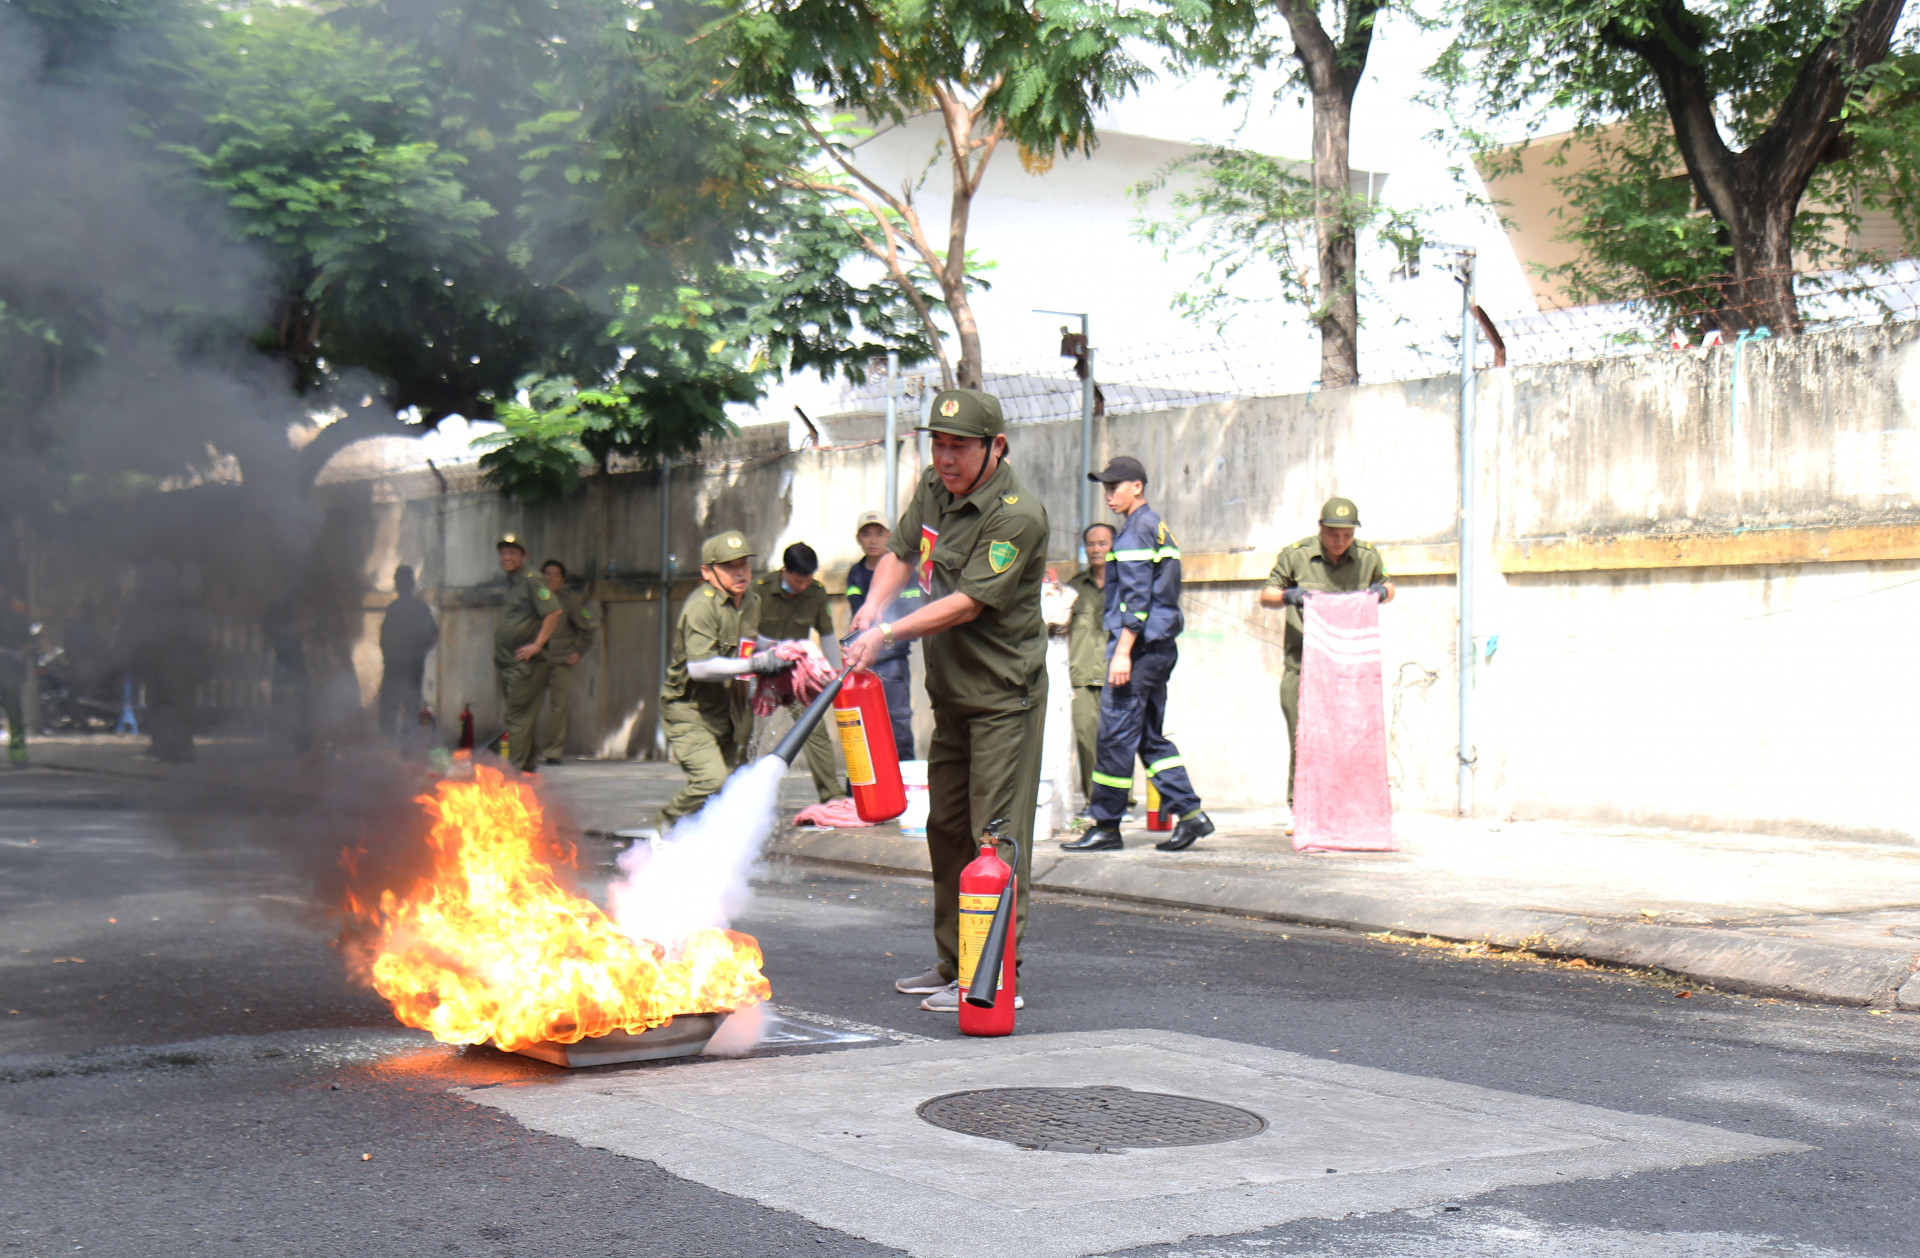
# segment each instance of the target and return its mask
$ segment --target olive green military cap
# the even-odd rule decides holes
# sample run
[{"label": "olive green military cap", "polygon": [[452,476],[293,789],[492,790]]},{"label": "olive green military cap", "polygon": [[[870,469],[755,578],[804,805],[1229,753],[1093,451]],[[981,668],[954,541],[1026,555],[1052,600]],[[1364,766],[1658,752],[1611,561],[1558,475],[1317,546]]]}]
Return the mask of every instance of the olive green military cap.
[{"label": "olive green military cap", "polygon": [[1341,497],[1334,497],[1326,501],[1322,508],[1319,522],[1322,526],[1346,528],[1357,528],[1360,523],[1357,508],[1352,501]]},{"label": "olive green military cap", "polygon": [[496,544],[496,550],[512,547],[520,550],[524,555],[526,551],[525,544],[518,539],[515,533],[506,533],[499,538]]},{"label": "olive green military cap", "polygon": [[992,395],[973,389],[944,390],[934,398],[930,414],[922,430],[945,433],[966,437],[989,438],[1006,433],[1005,423],[1000,401]]},{"label": "olive green military cap", "polygon": [[705,565],[728,562],[758,555],[740,531],[728,531],[713,536],[703,542],[701,550],[701,564]]}]

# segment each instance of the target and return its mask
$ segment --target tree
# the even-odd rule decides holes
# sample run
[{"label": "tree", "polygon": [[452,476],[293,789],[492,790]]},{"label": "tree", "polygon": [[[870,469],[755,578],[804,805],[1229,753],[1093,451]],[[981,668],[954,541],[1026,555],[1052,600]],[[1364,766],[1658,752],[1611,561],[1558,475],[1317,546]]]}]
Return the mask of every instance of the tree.
[{"label": "tree", "polygon": [[[1906,201],[1920,141],[1920,95],[1914,91],[1913,35],[1896,36],[1904,0],[1742,0],[1692,9],[1682,0],[1462,0],[1459,37],[1433,70],[1450,94],[1496,119],[1547,104],[1572,111],[1587,134],[1622,120],[1630,124],[1620,138],[1601,143],[1601,170],[1568,185],[1577,210],[1589,218],[1569,233],[1598,247],[1584,276],[1589,295],[1661,297],[1663,282],[1711,295],[1698,314],[1729,332],[1765,325],[1778,335],[1802,329],[1794,285],[1796,248],[1843,260],[1848,250],[1824,238],[1803,207],[1811,189],[1834,220],[1844,222],[1861,208]],[[1684,170],[1692,196],[1678,199],[1662,185],[1671,163]],[[1710,215],[1710,232],[1684,222],[1696,205]],[[1912,239],[1911,209],[1896,204]]]},{"label": "tree", "polygon": [[[980,331],[971,306],[968,237],[972,210],[992,159],[1005,142],[1017,147],[1030,167],[1043,167],[1061,153],[1090,152],[1094,141],[1093,112],[1104,102],[1134,85],[1143,70],[1124,52],[1123,40],[1146,29],[1142,19],[1113,7],[1075,3],[1008,4],[994,0],[943,0],[904,6],[869,0],[778,0],[743,10],[731,33],[732,89],[786,111],[814,142],[819,161],[790,170],[788,182],[833,202],[865,252],[878,261],[921,320],[949,386],[978,387],[984,373]],[[821,113],[848,112],[868,122],[901,124],[916,116],[937,113],[942,131],[932,162],[946,162],[950,184],[945,237],[937,236],[921,215],[914,182],[892,189],[858,161],[850,129],[822,120]],[[937,292],[959,343],[958,362],[950,362],[927,288]]]},{"label": "tree", "polygon": [[[1294,66],[1288,86],[1305,85],[1312,102],[1311,210],[1316,246],[1314,277],[1318,293],[1311,314],[1321,333],[1321,388],[1358,384],[1358,238],[1373,212],[1368,198],[1353,194],[1349,153],[1353,103],[1366,66],[1378,18],[1389,8],[1388,0],[1332,0],[1323,23],[1319,0],[1274,0],[1290,34],[1284,49],[1268,25],[1266,7],[1255,0],[1217,0],[1194,11],[1194,17],[1177,7],[1166,27],[1168,46],[1189,64],[1226,69],[1240,91],[1250,71],[1289,56]],[[1279,213],[1290,217],[1298,212],[1298,194],[1277,171],[1261,172],[1254,161],[1210,157],[1221,211],[1256,220]],[[1249,176],[1265,186],[1246,207],[1233,204]],[[1282,283],[1295,283],[1298,267]]]}]

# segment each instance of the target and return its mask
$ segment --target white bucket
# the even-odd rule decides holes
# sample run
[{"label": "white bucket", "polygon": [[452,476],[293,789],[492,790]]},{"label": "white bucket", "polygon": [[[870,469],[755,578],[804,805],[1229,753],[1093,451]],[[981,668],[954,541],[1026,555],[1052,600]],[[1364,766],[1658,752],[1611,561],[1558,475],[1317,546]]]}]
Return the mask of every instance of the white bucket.
[{"label": "white bucket", "polygon": [[901,778],[905,789],[906,807],[898,822],[902,835],[925,838],[930,805],[927,781],[927,763],[923,760],[911,760],[900,763]]}]

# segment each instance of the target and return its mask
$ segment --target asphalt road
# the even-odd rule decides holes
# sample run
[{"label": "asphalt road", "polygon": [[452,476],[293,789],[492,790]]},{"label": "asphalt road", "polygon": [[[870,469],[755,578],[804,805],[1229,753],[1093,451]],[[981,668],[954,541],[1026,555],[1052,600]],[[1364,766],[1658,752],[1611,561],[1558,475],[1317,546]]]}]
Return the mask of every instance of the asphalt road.
[{"label": "asphalt road", "polygon": [[[536,1078],[549,1067],[484,1049],[450,1050],[396,1026],[375,995],[348,982],[306,884],[274,837],[291,823],[268,812],[147,812],[129,783],[36,770],[0,780],[0,1254],[643,1255],[871,1254],[895,1252],[666,1174],[654,1166],[532,1131],[447,1089]],[[1219,1255],[1860,1255],[1920,1254],[1914,1187],[1920,1179],[1920,1018],[1702,994],[1594,971],[1478,959],[1329,932],[1071,899],[1039,899],[1028,944],[1022,1033],[1146,1027],[1185,1031],[1396,1071],[1800,1141],[1815,1151],[1695,1169],[1504,1190],[1439,1208],[1358,1216],[1130,1252],[1215,1258]],[[781,1007],[938,1038],[955,1036],[951,1019],[921,1013],[889,983],[929,959],[924,886],[789,867],[773,872],[743,927],[760,937]],[[648,1069],[700,1070],[700,1061]]]}]

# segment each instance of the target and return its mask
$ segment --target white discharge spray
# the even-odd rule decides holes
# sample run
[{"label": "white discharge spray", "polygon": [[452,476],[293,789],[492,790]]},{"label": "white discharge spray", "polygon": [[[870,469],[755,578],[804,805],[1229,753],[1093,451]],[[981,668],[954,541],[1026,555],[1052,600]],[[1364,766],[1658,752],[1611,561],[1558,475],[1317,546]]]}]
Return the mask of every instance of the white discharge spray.
[{"label": "white discharge spray", "polygon": [[676,956],[681,941],[692,930],[730,926],[752,898],[750,878],[772,829],[780,784],[790,766],[770,754],[736,775],[697,813],[683,819],[655,844],[636,844],[618,859],[620,874],[609,887],[608,908],[623,931],[636,938],[658,942]]}]

